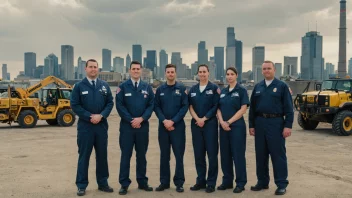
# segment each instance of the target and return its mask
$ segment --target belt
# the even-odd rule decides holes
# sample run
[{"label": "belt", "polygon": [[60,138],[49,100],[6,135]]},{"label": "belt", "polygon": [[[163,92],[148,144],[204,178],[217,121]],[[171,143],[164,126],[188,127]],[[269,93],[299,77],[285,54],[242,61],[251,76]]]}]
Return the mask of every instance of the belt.
[{"label": "belt", "polygon": [[256,116],[258,116],[266,118],[270,118],[283,117],[283,115],[281,114],[272,114],[260,113],[256,113]]}]

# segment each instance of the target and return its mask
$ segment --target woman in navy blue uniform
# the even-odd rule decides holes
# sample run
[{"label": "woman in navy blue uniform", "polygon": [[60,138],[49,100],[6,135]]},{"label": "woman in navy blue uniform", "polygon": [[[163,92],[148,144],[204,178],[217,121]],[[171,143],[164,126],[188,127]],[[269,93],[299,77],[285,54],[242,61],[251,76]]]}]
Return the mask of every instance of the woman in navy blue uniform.
[{"label": "woman in navy blue uniform", "polygon": [[220,145],[221,167],[224,175],[223,177],[222,184],[216,189],[221,190],[232,189],[234,176],[233,167],[233,162],[235,166],[236,180],[236,186],[233,192],[236,193],[240,193],[246,188],[244,188],[247,182],[246,165],[245,150],[246,152],[246,125],[243,116],[246,112],[249,102],[249,98],[246,89],[237,82],[237,78],[238,74],[236,68],[230,66],[226,71],[226,78],[229,86],[223,89],[222,89],[219,102],[219,107],[217,113],[220,125]]},{"label": "woman in navy blue uniform", "polygon": [[[192,118],[191,125],[192,137],[197,175],[196,184],[190,188],[193,192],[194,191],[206,188],[206,192],[210,193],[215,191],[216,182],[218,173],[218,122],[216,115],[220,91],[217,85],[209,82],[209,70],[207,65],[198,65],[198,74],[200,83],[192,87],[188,96],[189,97],[190,111]],[[205,157],[207,152],[209,164],[208,177],[206,180],[206,172],[207,166]]]}]

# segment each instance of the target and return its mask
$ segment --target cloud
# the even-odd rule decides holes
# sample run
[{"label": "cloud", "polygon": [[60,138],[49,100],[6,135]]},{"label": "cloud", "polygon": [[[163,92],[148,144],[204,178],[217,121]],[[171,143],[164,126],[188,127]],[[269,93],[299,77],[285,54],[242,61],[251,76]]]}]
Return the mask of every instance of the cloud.
[{"label": "cloud", "polygon": [[[132,44],[142,44],[144,55],[146,50],[154,50],[166,49],[170,58],[173,51],[181,52],[184,61],[189,64],[195,61],[198,41],[205,40],[209,53],[212,57],[214,46],[226,46],[226,27],[235,27],[236,38],[243,41],[244,49],[244,71],[251,69],[251,48],[256,45],[266,45],[267,58],[276,61],[283,61],[283,56],[301,56],[301,38],[308,30],[308,23],[310,30],[316,30],[316,22],[318,30],[324,38],[324,54],[326,62],[332,62],[337,64],[339,12],[339,2],[334,0],[307,1],[303,0],[202,0],[81,0],[0,0],[0,18],[4,20],[0,24],[0,63],[14,63],[8,66],[13,76],[23,69],[23,56],[23,52],[32,51],[37,52],[37,63],[42,64],[45,57],[52,52],[61,57],[60,46],[64,44],[69,44],[74,46],[76,60],[80,55],[83,59],[92,58],[101,59],[101,48],[108,48],[112,50],[112,56],[118,56],[125,57],[127,53],[131,53]],[[347,16],[347,35],[349,35],[352,18],[352,12],[348,11]],[[352,54],[348,51],[348,60]]]}]

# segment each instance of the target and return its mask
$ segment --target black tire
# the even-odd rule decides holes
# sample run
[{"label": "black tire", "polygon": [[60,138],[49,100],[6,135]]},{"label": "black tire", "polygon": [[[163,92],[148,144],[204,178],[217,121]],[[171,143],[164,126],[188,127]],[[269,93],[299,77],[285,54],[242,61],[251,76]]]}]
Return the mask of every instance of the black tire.
[{"label": "black tire", "polygon": [[25,110],[21,112],[20,113],[18,117],[18,122],[20,126],[20,127],[25,128],[32,128],[36,126],[38,120],[37,116],[35,112],[31,110]]},{"label": "black tire", "polygon": [[311,120],[307,119],[307,120],[304,119],[302,114],[300,113],[298,113],[298,117],[297,119],[298,123],[301,127],[302,129],[307,130],[312,130],[316,129],[317,125],[318,127],[319,121]]},{"label": "black tire", "polygon": [[48,124],[53,126],[58,125],[57,119],[49,119],[45,121],[48,123]]},{"label": "black tire", "polygon": [[72,126],[74,124],[76,117],[75,119],[75,114],[72,110],[68,109],[67,109],[60,111],[57,116],[57,121],[59,126],[68,127],[68,126]]},{"label": "black tire", "polygon": [[332,123],[332,128],[334,133],[341,136],[348,136],[352,134],[352,112],[348,110],[344,110],[344,111],[339,112],[336,114]]}]

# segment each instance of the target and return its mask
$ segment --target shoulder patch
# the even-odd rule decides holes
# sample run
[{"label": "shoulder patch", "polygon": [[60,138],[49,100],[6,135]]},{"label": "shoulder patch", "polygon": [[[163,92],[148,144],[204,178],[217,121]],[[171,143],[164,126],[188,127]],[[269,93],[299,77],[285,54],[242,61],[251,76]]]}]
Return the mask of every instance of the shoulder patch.
[{"label": "shoulder patch", "polygon": [[217,93],[220,94],[221,92],[220,88],[217,88]]},{"label": "shoulder patch", "polygon": [[116,92],[117,95],[121,90],[120,87],[117,87]]},{"label": "shoulder patch", "polygon": [[185,90],[185,94],[188,95],[188,92],[186,88]]}]

